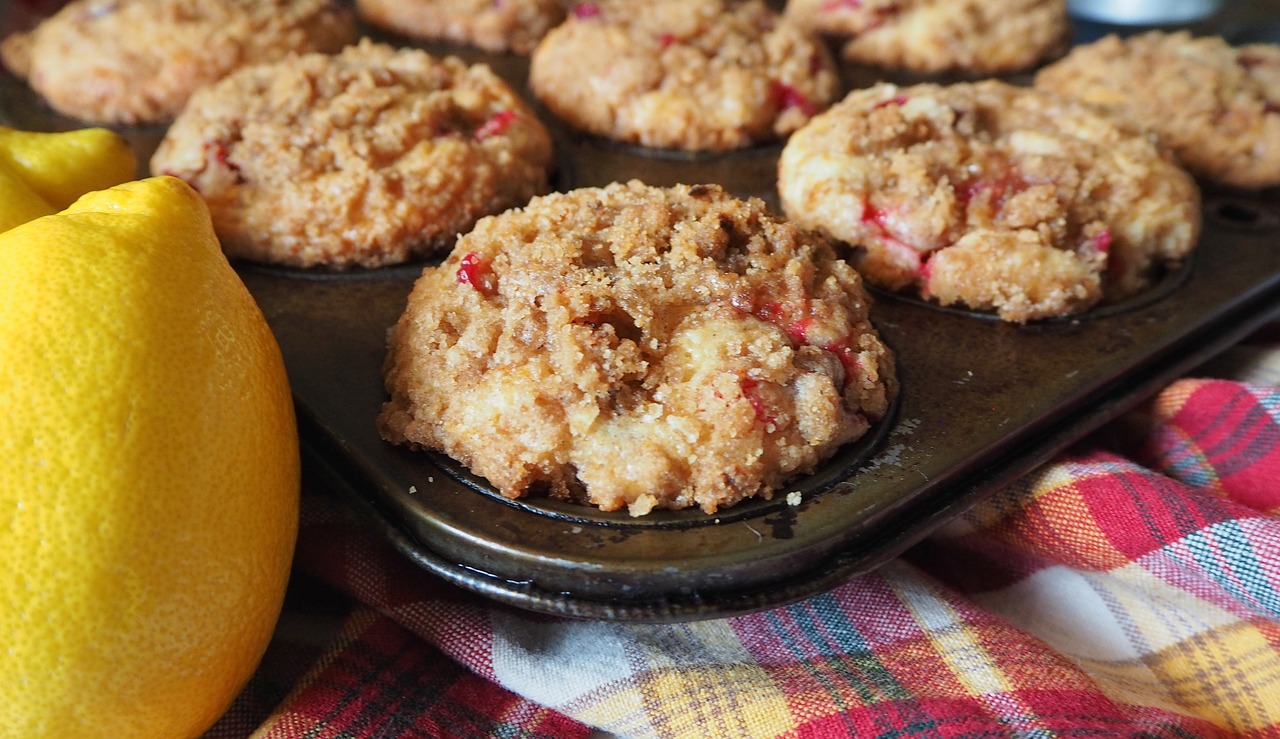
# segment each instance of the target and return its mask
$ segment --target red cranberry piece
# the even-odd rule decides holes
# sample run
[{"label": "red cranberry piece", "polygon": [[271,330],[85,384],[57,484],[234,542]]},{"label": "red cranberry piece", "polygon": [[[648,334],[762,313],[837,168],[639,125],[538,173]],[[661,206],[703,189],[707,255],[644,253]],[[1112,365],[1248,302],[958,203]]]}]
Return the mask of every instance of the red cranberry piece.
[{"label": "red cranberry piece", "polygon": [[879,102],[874,105],[872,109],[878,109],[893,106],[901,106],[907,103],[909,99],[906,95],[899,95]]},{"label": "red cranberry piece", "polygon": [[503,110],[489,117],[475,132],[475,139],[482,141],[492,136],[499,135],[505,132],[515,120],[517,116],[516,112],[512,110]]},{"label": "red cranberry piece", "polygon": [[233,173],[235,177],[235,184],[243,184],[247,181],[239,166],[229,160],[229,151],[226,143],[219,140],[205,143],[206,157],[211,155],[214,162],[219,166]]},{"label": "red cranberry piece", "polygon": [[497,291],[496,279],[492,272],[489,264],[481,256],[474,252],[469,252],[461,258],[457,274],[457,282],[471,286],[487,298],[493,296]]},{"label": "red cranberry piece", "polygon": [[794,320],[791,317],[792,312],[780,303],[775,301],[771,301],[756,307],[751,313],[759,319],[777,326],[782,329],[793,343],[800,345],[807,343],[807,334],[812,321],[810,317],[802,315]]},{"label": "red cranberry piece", "polygon": [[759,382],[751,377],[742,377],[739,382],[744,396],[750,404],[755,412],[757,419],[768,429],[776,428],[776,421],[772,415],[768,406],[758,392]]},{"label": "red cranberry piece", "polygon": [[859,372],[861,368],[861,361],[849,344],[849,340],[847,337],[825,345],[823,349],[836,355],[845,370],[845,385],[847,386]]},{"label": "red cranberry piece", "polygon": [[1095,235],[1092,240],[1091,244],[1094,250],[1104,254],[1109,253],[1113,238],[1110,230],[1105,228]]},{"label": "red cranberry piece", "polygon": [[1029,185],[1023,179],[1006,168],[992,176],[982,176],[960,183],[956,187],[956,194],[961,203],[967,208],[973,200],[983,194],[989,194],[989,200],[994,207],[999,208],[1012,196],[1025,189]]},{"label": "red cranberry piece", "polygon": [[796,88],[786,83],[775,81],[772,85],[772,93],[778,108],[783,111],[793,108],[797,108],[807,115],[812,116],[818,112],[818,107]]}]

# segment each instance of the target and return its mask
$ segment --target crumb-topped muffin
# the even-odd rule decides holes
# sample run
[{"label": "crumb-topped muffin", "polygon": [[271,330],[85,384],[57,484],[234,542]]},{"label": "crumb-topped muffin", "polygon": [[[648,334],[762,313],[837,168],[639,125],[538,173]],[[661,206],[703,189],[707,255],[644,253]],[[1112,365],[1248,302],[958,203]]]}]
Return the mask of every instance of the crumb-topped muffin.
[{"label": "crumb-topped muffin", "polygon": [[328,0],[74,0],[30,32],[9,36],[0,46],[0,58],[14,74],[25,79],[57,112],[86,121],[130,124],[168,122],[180,111],[193,91],[242,66],[280,59],[292,53],[335,52],[356,40],[355,18],[349,9]]},{"label": "crumb-topped muffin", "polygon": [[356,8],[361,18],[373,25],[415,38],[445,41],[475,46],[490,52],[529,53],[546,32],[564,20],[566,13],[565,3],[560,0],[356,0]]},{"label": "crumb-topped muffin", "polygon": [[447,247],[480,217],[523,203],[546,188],[554,151],[547,130],[517,94],[485,65],[468,66],[454,57],[438,58],[418,49],[398,49],[365,41],[334,56],[312,54],[243,69],[197,93],[163,139],[150,163],[153,173],[176,175],[193,185],[207,201],[225,251],[232,257],[293,266],[376,267],[404,262]]},{"label": "crumb-topped muffin", "polygon": [[1043,91],[989,81],[942,86],[927,84],[905,87],[884,84],[853,92],[791,137],[780,158],[778,187],[783,209],[793,220],[854,248],[852,262],[869,281],[894,291],[912,291],[942,304],[996,311],[1002,319],[1017,322],[1081,312],[1104,299],[1120,300],[1148,288],[1164,269],[1176,267],[1195,247],[1200,225],[1199,191],[1191,177],[1144,135],[1078,103]]},{"label": "crumb-topped muffin", "polygon": [[868,321],[869,302],[858,274],[819,237],[770,214],[760,200],[737,200],[712,184],[657,189],[635,182],[537,197],[528,206],[481,220],[440,266],[424,269],[390,338],[384,378],[390,395],[378,422],[388,441],[442,450],[488,480],[505,496],[515,498],[535,491],[631,514],[696,506],[709,513],[754,495],[768,498],[790,478],[809,471],[884,415],[896,390],[893,357]]},{"label": "crumb-topped muffin", "polygon": [[1063,94],[1132,120],[1155,131],[1163,144],[1171,148],[1188,169],[1207,181],[1243,187],[1262,187],[1280,184],[1280,45],[1256,44],[1234,47],[1218,37],[1193,37],[1186,31],[1167,33],[1154,31],[1122,39],[1114,35],[1076,48],[1062,60],[1043,69],[1036,75],[1035,86]]},{"label": "crumb-topped muffin", "polygon": [[950,71],[989,74],[1027,69],[1038,62],[1066,50],[1072,33],[1065,0],[788,0],[785,15],[811,30],[840,40],[842,57],[865,64],[930,73]]},{"label": "crumb-topped muffin", "polygon": [[732,150],[783,138],[833,101],[840,85],[833,61],[820,40],[778,16],[758,0],[659,0],[641,3],[624,0],[579,3],[567,21],[547,34],[531,56],[530,86],[541,102],[567,124],[592,134],[649,147],[702,151]]}]

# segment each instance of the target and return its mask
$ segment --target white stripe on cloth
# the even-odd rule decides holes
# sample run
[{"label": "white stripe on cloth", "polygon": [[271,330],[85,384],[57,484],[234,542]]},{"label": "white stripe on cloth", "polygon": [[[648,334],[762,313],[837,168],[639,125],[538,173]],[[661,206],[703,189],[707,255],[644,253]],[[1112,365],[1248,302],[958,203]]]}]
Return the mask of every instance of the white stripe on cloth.
[{"label": "white stripe on cloth", "polygon": [[899,560],[893,560],[882,568],[886,580],[893,588],[902,602],[909,610],[968,693],[983,700],[995,715],[1007,721],[1018,737],[1053,736],[1052,732],[1034,720],[1036,711],[1018,699],[1010,683],[1000,669],[997,660],[973,637],[973,633],[945,594],[939,593],[914,571]]}]

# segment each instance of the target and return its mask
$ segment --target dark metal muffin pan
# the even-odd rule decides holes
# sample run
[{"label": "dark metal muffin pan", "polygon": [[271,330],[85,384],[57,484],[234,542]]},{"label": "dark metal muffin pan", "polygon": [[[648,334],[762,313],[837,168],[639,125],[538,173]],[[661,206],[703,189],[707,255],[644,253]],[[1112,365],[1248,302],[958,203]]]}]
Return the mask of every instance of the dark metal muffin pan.
[{"label": "dark metal muffin pan", "polygon": [[[967,508],[1280,314],[1280,194],[1205,190],[1203,239],[1193,259],[1144,297],[1071,319],[1017,326],[890,295],[878,295],[871,317],[898,358],[902,391],[891,415],[814,474],[797,480],[770,501],[749,501],[711,516],[695,511],[657,511],[639,519],[543,499],[505,500],[449,459],[386,444],[373,424],[385,395],[380,377],[386,338],[422,265],[340,274],[236,265],[279,339],[294,390],[308,474],[342,491],[399,550],[432,574],[506,604],[558,615],[640,621],[673,621],[737,614],[790,602],[822,591],[882,564]],[[740,196],[760,196],[775,207],[774,175],[779,146],[714,156],[653,152],[574,135],[540,110],[558,142],[560,167],[554,187],[566,189],[635,178],[654,185],[716,181]],[[0,75],[0,123],[33,130],[62,130],[83,125],[51,113],[20,80]],[[523,91],[527,61],[513,56],[490,57],[462,48],[422,45],[436,53],[455,53],[470,61],[487,61]],[[163,131],[158,128],[121,129],[146,161]],[[1236,15],[1197,31],[1261,28],[1260,21]],[[1,1],[4,34],[32,19]],[[850,86],[874,73],[864,69],[845,69]],[[1095,36],[1105,29],[1081,27],[1081,36]],[[370,34],[403,46],[409,40]]]}]

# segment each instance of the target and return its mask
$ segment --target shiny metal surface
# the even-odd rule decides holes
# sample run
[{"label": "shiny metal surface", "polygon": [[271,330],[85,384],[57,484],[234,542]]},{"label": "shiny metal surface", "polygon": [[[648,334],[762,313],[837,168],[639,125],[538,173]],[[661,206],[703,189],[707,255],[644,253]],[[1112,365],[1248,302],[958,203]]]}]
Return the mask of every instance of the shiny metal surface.
[{"label": "shiny metal surface", "polygon": [[1191,23],[1209,18],[1221,11],[1224,0],[1068,0],[1068,7],[1073,17],[1085,20],[1126,25],[1166,25]]}]

